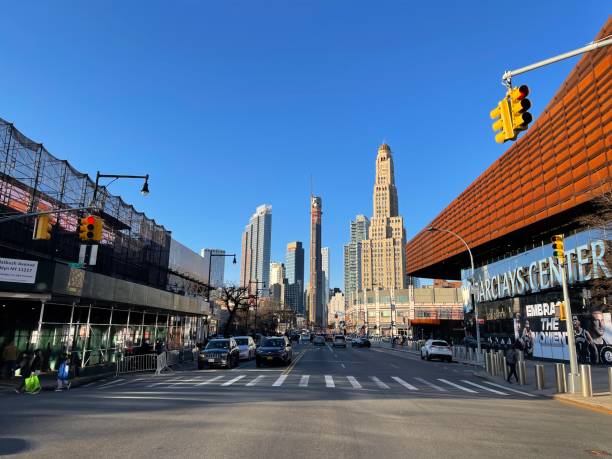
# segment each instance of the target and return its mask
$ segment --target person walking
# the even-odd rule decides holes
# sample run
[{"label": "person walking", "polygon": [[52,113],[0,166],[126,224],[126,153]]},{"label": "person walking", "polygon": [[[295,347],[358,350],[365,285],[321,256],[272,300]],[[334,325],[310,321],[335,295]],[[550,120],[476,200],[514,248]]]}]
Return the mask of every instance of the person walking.
[{"label": "person walking", "polygon": [[70,389],[71,382],[69,380],[69,362],[68,355],[64,352],[62,352],[58,360],[59,365],[58,369],[57,382],[56,392],[60,392],[66,389],[66,390]]},{"label": "person walking", "polygon": [[506,352],[506,362],[510,369],[507,380],[508,383],[511,383],[511,378],[513,374],[518,384],[519,380],[516,370],[517,359],[518,355],[514,347],[510,347]]},{"label": "person walking", "polygon": [[29,354],[31,353],[25,351],[22,356],[19,366],[20,370],[21,380],[20,385],[15,390],[15,392],[20,394],[24,392],[26,387],[26,380],[32,375],[33,371],[33,365],[38,365],[36,353]]},{"label": "person walking", "polygon": [[2,378],[9,379],[13,377],[17,362],[19,354],[19,349],[15,345],[14,341],[11,341],[8,345],[4,347],[2,355],[3,366],[2,369]]}]

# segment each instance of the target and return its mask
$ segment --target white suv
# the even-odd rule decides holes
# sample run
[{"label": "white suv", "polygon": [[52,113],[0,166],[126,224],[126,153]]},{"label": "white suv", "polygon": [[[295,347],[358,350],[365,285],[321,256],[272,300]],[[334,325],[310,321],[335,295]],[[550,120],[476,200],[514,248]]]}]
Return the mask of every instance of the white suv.
[{"label": "white suv", "polygon": [[347,345],[346,340],[344,335],[335,335],[333,339],[333,347],[345,347],[346,349]]},{"label": "white suv", "polygon": [[426,341],[425,345],[421,349],[421,359],[427,359],[428,361],[433,358],[437,358],[448,361],[448,362],[452,362],[452,351],[449,345],[446,341],[440,340],[435,340],[431,339]]}]

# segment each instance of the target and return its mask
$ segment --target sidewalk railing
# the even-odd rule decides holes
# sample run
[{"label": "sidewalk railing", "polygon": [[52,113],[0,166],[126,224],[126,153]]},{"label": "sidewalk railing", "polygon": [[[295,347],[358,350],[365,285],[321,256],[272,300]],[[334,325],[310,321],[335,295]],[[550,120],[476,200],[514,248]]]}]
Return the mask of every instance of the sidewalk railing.
[{"label": "sidewalk railing", "polygon": [[116,363],[116,375],[130,373],[153,371],[157,369],[157,354],[141,354],[143,355],[127,356],[122,356]]}]

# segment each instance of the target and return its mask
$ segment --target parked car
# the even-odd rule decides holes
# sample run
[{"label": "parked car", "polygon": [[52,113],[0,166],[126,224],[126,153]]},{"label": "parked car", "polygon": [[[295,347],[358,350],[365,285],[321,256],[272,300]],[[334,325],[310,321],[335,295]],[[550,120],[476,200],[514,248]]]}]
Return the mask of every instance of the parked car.
[{"label": "parked car", "polygon": [[351,343],[352,347],[359,347],[359,348],[363,347],[370,348],[371,344],[370,340],[366,337],[357,337],[353,339]]},{"label": "parked car", "polygon": [[240,359],[245,360],[251,360],[255,358],[256,350],[256,345],[252,337],[248,336],[238,336],[234,338],[238,346],[239,350],[239,355]]},{"label": "parked car", "polygon": [[425,345],[421,349],[421,359],[431,360],[433,358],[437,358],[451,362],[452,360],[452,351],[449,345],[446,341],[440,340],[435,340],[431,339],[426,341]]},{"label": "parked car", "polygon": [[316,335],[314,338],[313,343],[315,345],[320,345],[324,346],[325,344],[325,339],[324,337],[320,335]]},{"label": "parked car", "polygon": [[[469,336],[462,339],[461,345],[471,347],[469,348],[476,349],[477,347],[477,341],[476,337]],[[491,343],[486,339],[482,336],[480,340],[481,345],[481,349],[488,349],[491,347]]]},{"label": "parked car", "polygon": [[257,349],[256,356],[256,366],[259,367],[264,364],[281,363],[288,366],[292,359],[292,349],[291,344],[287,337],[283,336],[281,337],[267,337],[262,340],[260,345]]},{"label": "parked car", "polygon": [[347,344],[346,340],[344,335],[335,335],[333,338],[333,347],[342,347],[346,348]]},{"label": "parked car", "polygon": [[302,334],[300,338],[300,341],[304,343],[305,342],[309,342],[310,340],[310,334]]},{"label": "parked car", "polygon": [[198,365],[199,368],[214,367],[216,366],[230,368],[237,366],[239,363],[240,355],[240,351],[234,338],[229,338],[225,339],[214,339],[208,342],[204,350],[200,352],[199,356]]},{"label": "parked car", "polygon": [[333,335],[331,334],[325,334],[325,341],[332,342],[333,340]]}]

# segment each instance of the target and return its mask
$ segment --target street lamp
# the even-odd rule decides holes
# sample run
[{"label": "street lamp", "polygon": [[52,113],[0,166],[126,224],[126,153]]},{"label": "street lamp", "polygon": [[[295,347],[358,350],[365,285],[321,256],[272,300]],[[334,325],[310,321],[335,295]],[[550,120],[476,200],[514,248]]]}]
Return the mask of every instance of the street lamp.
[{"label": "street lamp", "polygon": [[462,237],[456,233],[450,230],[443,228],[439,228],[431,226],[426,230],[430,232],[438,231],[445,232],[452,235],[461,241],[465,246],[468,252],[470,257],[471,269],[471,275],[470,296],[474,309],[474,313],[476,322],[477,348],[477,363],[480,363],[481,353],[480,331],[479,324],[479,320],[478,309],[473,293],[475,271],[474,264],[473,256],[470,248],[466,241]]},{"label": "street lamp", "polygon": [[[210,291],[212,290],[211,279],[212,257],[233,257],[233,261],[232,264],[236,264],[237,263],[235,254],[220,254],[212,253],[211,251],[209,260],[208,279],[208,284],[206,300],[209,304],[210,302]],[[212,313],[212,304],[211,306],[211,315]]]},{"label": "street lamp", "polygon": [[249,293],[250,291],[250,287],[251,283],[256,285],[255,291],[255,317],[254,324],[255,334],[257,331],[257,323],[258,303],[258,296],[259,290],[257,287],[257,285],[262,284],[262,289],[266,289],[266,286],[265,282],[261,281],[254,280],[250,280],[248,281]]},{"label": "street lamp", "polygon": [[102,174],[97,170],[95,185],[92,200],[92,205],[95,206],[98,191],[99,187],[99,180],[102,178],[112,178],[111,182],[105,186],[107,187],[113,182],[119,179],[125,179],[123,178],[132,179],[144,179],[144,183],[141,189],[141,194],[146,197],[149,193],[149,186],[148,184],[149,174],[138,176],[140,175],[124,175],[106,174]]}]

